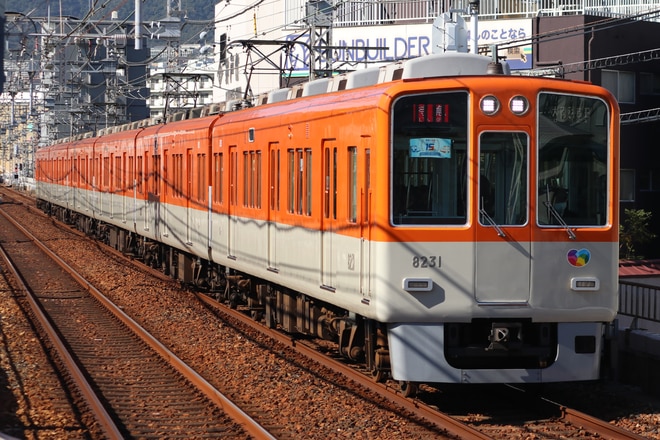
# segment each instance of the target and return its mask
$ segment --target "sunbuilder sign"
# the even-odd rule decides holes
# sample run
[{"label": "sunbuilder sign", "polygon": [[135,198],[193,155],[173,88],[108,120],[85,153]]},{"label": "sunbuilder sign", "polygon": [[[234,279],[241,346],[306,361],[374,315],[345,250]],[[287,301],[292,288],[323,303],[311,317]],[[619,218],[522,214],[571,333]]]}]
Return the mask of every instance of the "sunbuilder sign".
[{"label": "sunbuilder sign", "polygon": [[[422,24],[418,25],[384,25],[373,27],[333,28],[333,48],[329,52],[333,69],[349,70],[427,55],[433,53],[432,40],[432,24]],[[496,21],[480,21],[478,42],[479,46],[499,45],[509,41],[531,37],[532,20],[498,20]],[[288,39],[303,43],[295,46],[286,61],[286,68],[307,73],[309,69],[309,49],[307,36],[291,35]],[[506,56],[512,69],[524,69],[531,68],[531,44],[500,50],[499,56]],[[469,23],[466,23],[468,34],[468,42],[471,43]]]}]

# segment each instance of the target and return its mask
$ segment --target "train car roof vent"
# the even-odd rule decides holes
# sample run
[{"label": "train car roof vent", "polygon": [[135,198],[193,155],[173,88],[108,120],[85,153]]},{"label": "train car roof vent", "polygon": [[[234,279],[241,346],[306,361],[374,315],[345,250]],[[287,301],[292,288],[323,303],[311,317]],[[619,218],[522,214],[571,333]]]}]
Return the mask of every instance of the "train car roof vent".
[{"label": "train car roof vent", "polygon": [[202,112],[202,107],[196,107],[189,110],[188,111],[188,119],[198,118],[201,116]]},{"label": "train car roof vent", "polygon": [[268,93],[260,93],[256,98],[256,106],[264,105],[268,103]]},{"label": "train car roof vent", "polygon": [[332,80],[331,78],[321,78],[306,83],[303,85],[303,89],[302,96],[310,96],[322,94],[327,93],[330,84]]},{"label": "train car roof vent", "polygon": [[485,56],[469,53],[440,53],[408,60],[405,64],[402,79],[438,77],[468,75],[482,75],[487,73],[489,65],[492,59]]},{"label": "train car roof vent", "polygon": [[172,122],[184,120],[186,115],[186,112],[178,112],[167,116],[166,121],[168,122]]},{"label": "train car roof vent", "polygon": [[347,75],[346,89],[352,89],[369,86],[378,83],[379,78],[380,74],[380,67],[374,67],[365,69],[352,72]]},{"label": "train car roof vent", "polygon": [[303,93],[303,89],[304,85],[302,84],[296,84],[290,88],[287,98],[289,100],[299,98],[301,97]]},{"label": "train car roof vent", "polygon": [[268,93],[268,98],[267,102],[270,103],[274,103],[284,101],[288,99],[288,96],[291,89],[289,88],[284,88],[280,89],[274,90]]},{"label": "train car roof vent", "polygon": [[401,78],[401,74],[403,70],[404,63],[406,63],[402,61],[397,62],[383,66],[379,68],[379,74],[378,83],[389,82]]},{"label": "train car roof vent", "polygon": [[208,115],[215,115],[221,113],[225,108],[225,104],[223,101],[222,103],[218,103],[210,105],[208,112]]}]

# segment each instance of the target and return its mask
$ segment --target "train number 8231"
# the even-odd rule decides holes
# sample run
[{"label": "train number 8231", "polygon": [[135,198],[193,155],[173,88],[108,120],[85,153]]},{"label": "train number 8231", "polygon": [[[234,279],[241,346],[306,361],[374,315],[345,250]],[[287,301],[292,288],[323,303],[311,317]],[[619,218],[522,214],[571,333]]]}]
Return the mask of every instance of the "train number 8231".
[{"label": "train number 8231", "polygon": [[437,268],[441,267],[441,256],[416,256],[418,255],[412,257],[412,266],[415,268]]}]

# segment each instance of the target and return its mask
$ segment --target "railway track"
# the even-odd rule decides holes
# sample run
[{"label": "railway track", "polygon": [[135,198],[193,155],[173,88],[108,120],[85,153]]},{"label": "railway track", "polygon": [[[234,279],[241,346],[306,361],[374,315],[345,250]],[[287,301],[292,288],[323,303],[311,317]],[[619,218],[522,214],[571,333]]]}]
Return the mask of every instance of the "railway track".
[{"label": "railway track", "polygon": [[[510,426],[520,426],[523,433],[537,436],[532,438],[598,438],[622,440],[627,439],[643,440],[646,438],[620,428],[606,421],[561,404],[553,402],[536,395],[525,394],[522,398],[519,389],[514,387],[508,392],[502,390],[466,395],[464,386],[456,395],[450,396],[441,393],[429,393],[413,399],[404,396],[395,382],[377,383],[365,372],[355,368],[355,366],[333,358],[313,343],[284,334],[275,329],[270,329],[255,321],[239,310],[233,310],[217,303],[214,299],[202,294],[198,294],[199,299],[219,312],[227,315],[245,325],[266,333],[270,337],[311,359],[330,368],[339,374],[344,375],[382,397],[386,398],[420,418],[426,420],[444,431],[463,439],[504,439],[516,434]],[[451,415],[438,409],[438,405],[451,406],[465,400],[470,401],[475,399],[488,403],[484,406],[491,412],[488,419],[472,416]]]},{"label": "railway track", "polygon": [[223,436],[274,438],[270,433],[260,426],[145,332],[119,309],[103,298],[96,289],[51,252],[32,235],[0,210],[0,227],[3,231],[1,245],[5,265],[13,272],[16,282],[28,296],[34,312],[66,369],[67,374],[89,414],[93,414],[94,421],[87,424],[95,427],[98,438],[137,438],[178,437],[195,438]]},{"label": "railway track", "polygon": [[[265,332],[284,346],[297,351],[333,370],[342,376],[347,376],[388,401],[394,402],[401,410],[412,414],[412,418],[420,419],[435,427],[425,432],[436,432],[438,437],[481,438],[508,438],[515,436],[522,438],[559,438],[593,438],[636,439],[644,438],[560,404],[513,395],[509,396],[500,391],[493,393],[486,391],[468,396],[467,399],[482,400],[484,404],[478,407],[468,406],[461,408],[461,399],[465,399],[465,388],[455,395],[445,391],[435,392],[424,389],[419,398],[411,399],[404,398],[396,385],[391,383],[377,383],[370,377],[327,356],[319,358],[319,348],[308,344],[306,340],[294,338],[277,332],[272,333],[263,326],[244,314],[218,305],[212,298],[203,295],[199,297],[213,310],[221,309],[222,322],[233,326],[235,321],[239,327],[247,325],[259,332]],[[544,411],[537,414],[526,412],[531,408],[537,409],[542,406]],[[263,412],[256,403],[249,411]],[[502,403],[508,401],[510,405],[506,409]],[[438,409],[445,410],[442,414]]]}]

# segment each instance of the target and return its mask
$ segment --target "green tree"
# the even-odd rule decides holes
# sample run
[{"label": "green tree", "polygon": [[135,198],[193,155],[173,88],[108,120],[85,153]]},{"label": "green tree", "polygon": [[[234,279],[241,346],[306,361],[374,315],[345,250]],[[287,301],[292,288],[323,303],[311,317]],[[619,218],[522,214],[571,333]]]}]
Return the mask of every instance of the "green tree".
[{"label": "green tree", "polygon": [[656,237],[649,229],[649,222],[653,213],[640,209],[625,209],[623,218],[619,227],[619,236],[620,258],[627,259],[641,259],[644,257],[637,254],[636,247],[647,243]]}]

